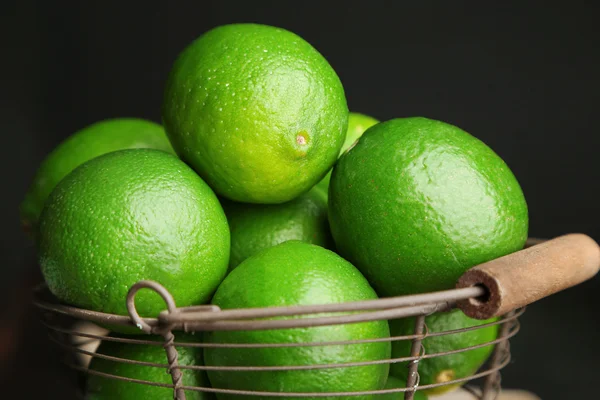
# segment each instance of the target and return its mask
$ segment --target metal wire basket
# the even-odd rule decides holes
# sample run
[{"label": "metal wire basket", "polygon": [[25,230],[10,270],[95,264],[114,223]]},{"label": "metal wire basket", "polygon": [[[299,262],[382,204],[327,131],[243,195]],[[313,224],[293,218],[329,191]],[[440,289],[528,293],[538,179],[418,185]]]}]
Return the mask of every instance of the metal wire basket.
[{"label": "metal wire basket", "polygon": [[[71,357],[65,359],[69,366],[82,372],[144,385],[160,386],[171,389],[175,400],[186,400],[186,392],[198,391],[210,393],[267,397],[331,397],[373,395],[404,393],[404,399],[412,400],[416,391],[469,382],[465,388],[477,399],[495,399],[500,390],[500,372],[510,361],[509,339],[519,332],[518,318],[525,312],[525,306],[539,299],[582,282],[595,275],[600,267],[600,248],[590,237],[580,234],[571,234],[547,241],[528,239],[526,249],[472,268],[459,279],[456,289],[416,295],[384,298],[376,300],[337,304],[221,310],[218,306],[206,305],[178,308],[169,292],[157,282],[140,281],[131,288],[126,299],[129,317],[91,311],[61,304],[53,298],[43,284],[36,289],[34,302],[42,312],[42,320],[49,330],[50,339],[65,350],[67,354],[82,354],[106,359],[113,362],[165,369],[171,375],[172,383],[168,384],[135,379],[91,370]],[[366,391],[326,392],[275,392],[240,390],[212,387],[185,386],[182,381],[182,375],[191,370],[258,371],[284,371],[357,367],[368,365],[408,362],[407,387]],[[231,366],[178,365],[178,347],[214,347],[233,348],[356,345],[364,342],[412,340],[410,356],[401,358],[313,365]],[[414,330],[412,335],[385,338],[302,343],[202,343],[176,342],[178,332],[196,332],[226,330],[262,330],[317,327],[382,320],[389,320],[414,316]],[[429,384],[419,384],[419,362],[429,358],[442,357],[494,345],[494,350],[487,363],[476,373],[466,377]],[[98,354],[74,343],[74,337],[92,341],[114,341],[126,343],[132,346],[143,344],[165,347],[165,363],[150,363]],[[458,334],[499,324],[497,340],[437,353],[428,353],[424,340],[430,337]],[[459,307],[469,317],[484,319],[499,316],[496,321],[474,327],[440,332],[430,331],[425,322],[426,315]],[[107,325],[136,326],[144,333],[163,336],[163,342],[115,337],[82,331],[73,327],[72,322],[82,320]],[[156,318],[140,318],[135,306],[135,296],[142,289],[156,291],[164,300],[167,308]],[[275,317],[303,316],[294,320]]]}]

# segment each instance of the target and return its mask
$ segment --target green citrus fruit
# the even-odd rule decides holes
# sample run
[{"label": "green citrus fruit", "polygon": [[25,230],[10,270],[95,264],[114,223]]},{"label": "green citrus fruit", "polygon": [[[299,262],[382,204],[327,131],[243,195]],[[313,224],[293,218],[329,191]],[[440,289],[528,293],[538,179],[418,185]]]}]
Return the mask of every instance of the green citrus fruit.
[{"label": "green citrus fruit", "polygon": [[[384,389],[406,388],[406,382],[393,376],[389,376]],[[372,400],[404,400],[405,392],[398,392],[396,393],[391,393],[380,395],[374,396]],[[428,400],[427,396],[422,390],[417,390],[413,398],[415,400]]]},{"label": "green citrus fruit", "polygon": [[[356,268],[334,253],[319,246],[297,241],[288,241],[261,251],[245,260],[227,276],[216,292],[212,302],[223,309],[338,303],[374,299],[378,297]],[[377,390],[383,387],[387,379],[389,364],[384,363],[374,365],[319,369],[284,371],[208,371],[210,382],[216,388],[285,392],[320,392]],[[207,366],[281,366],[357,362],[387,359],[390,354],[390,342],[371,342],[358,344],[268,348],[205,348],[204,356]],[[204,339],[209,343],[298,343],[384,338],[390,336],[386,320],[352,324],[302,328],[255,331],[216,331],[208,333]],[[234,396],[217,394],[220,399],[238,398]],[[364,399],[370,396],[340,398],[343,399]],[[267,399],[258,395],[257,399]],[[294,316],[287,319],[303,317]]]},{"label": "green citrus fruit", "polygon": [[[178,306],[188,306],[207,302],[225,275],[228,263],[230,238],[226,218],[215,194],[187,165],[174,156],[162,151],[145,149],[134,149],[114,152],[95,158],[78,167],[60,182],[50,196],[40,219],[39,255],[42,272],[50,290],[62,301],[96,311],[127,315],[125,298],[130,287],[138,281],[146,279],[157,281],[166,287],[174,297]],[[135,298],[139,315],[156,317],[166,306],[157,294],[145,289]]]},{"label": "green citrus fruit", "polygon": [[222,199],[221,203],[227,217],[231,233],[231,251],[229,263],[229,268],[233,269],[245,259],[263,249],[290,240],[299,240],[314,244],[330,249],[334,246],[330,233],[327,212],[327,201],[324,193],[320,190],[314,188],[308,192],[286,203],[265,205],[234,202]]},{"label": "green citrus fruit", "polygon": [[93,124],[75,133],[60,144],[46,157],[40,166],[28,191],[20,207],[21,220],[25,229],[29,230],[35,227],[47,198],[58,182],[76,167],[89,160],[103,154],[118,150],[130,148],[153,148],[166,151],[175,154],[162,127],[154,122],[131,118],[121,118],[101,121]]},{"label": "green citrus fruit", "polygon": [[[485,362],[493,350],[493,344],[475,349],[448,355],[424,359],[419,362],[418,367],[421,385],[447,382],[456,379],[467,377],[475,373]],[[448,335],[427,337],[422,341],[426,354],[433,354],[457,350],[486,343],[495,340],[498,335],[498,325],[492,325],[486,327]],[[456,309],[451,311],[433,314],[426,317],[425,322],[430,333],[443,332],[478,326],[493,322],[497,319],[483,320],[477,320],[466,317],[461,310]],[[404,318],[390,321],[391,336],[401,336],[414,334],[414,318]],[[412,341],[408,340],[392,342],[392,357],[397,358],[410,356]],[[407,363],[393,363],[390,369],[390,374],[403,379],[407,377],[408,367]],[[440,394],[456,388],[461,384],[455,384],[427,390],[428,394]]]},{"label": "green citrus fruit", "polygon": [[163,119],[167,133],[177,153],[203,177],[219,195],[233,200],[252,203],[280,203],[290,200],[307,191],[319,181],[333,165],[344,140],[348,111],[343,88],[338,76],[321,54],[299,36],[280,28],[255,24],[231,24],[212,29],[190,44],[177,58],[167,82],[163,107]]},{"label": "green citrus fruit", "polygon": [[[378,123],[379,121],[369,116],[358,113],[350,112],[349,114],[347,131],[345,140],[340,152],[340,156],[356,142],[361,137],[365,130]],[[326,193],[328,192],[329,183],[331,175],[331,171],[316,185]]]},{"label": "green citrus fruit", "polygon": [[[102,358],[94,356],[89,368],[92,372],[88,376],[86,400],[161,400],[173,398],[173,389],[139,383],[135,383],[93,374],[95,372],[114,375],[121,377],[171,385],[173,382],[170,374],[165,367],[141,366]],[[105,340],[97,349],[96,354],[136,361],[168,365],[166,353],[162,345],[136,344],[116,342]],[[176,346],[178,354],[178,366],[203,366],[202,349],[198,347],[192,347]],[[183,386],[210,387],[208,380],[204,371],[187,369],[181,369]],[[185,390],[187,400],[206,400],[214,398],[213,394],[197,391]],[[190,335],[176,334],[176,341],[183,342],[194,342],[198,339]],[[142,340],[152,340],[163,343],[163,339],[159,337],[140,336],[134,338]]]},{"label": "green citrus fruit", "polygon": [[424,118],[403,118],[377,124],[366,131],[356,145],[340,158],[333,170],[329,194],[329,214],[331,229],[338,252],[360,269],[380,295],[388,296],[449,289],[454,287],[457,279],[470,267],[521,249],[526,241],[528,226],[528,214],[526,202],[517,180],[503,160],[481,141],[452,125]]}]

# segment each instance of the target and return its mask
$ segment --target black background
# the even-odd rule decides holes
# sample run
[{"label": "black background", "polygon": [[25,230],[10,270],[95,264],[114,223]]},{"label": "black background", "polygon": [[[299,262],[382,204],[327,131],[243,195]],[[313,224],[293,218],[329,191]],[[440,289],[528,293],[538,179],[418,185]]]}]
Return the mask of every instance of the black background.
[{"label": "black background", "polygon": [[[111,117],[134,116],[160,121],[159,111],[165,78],[176,55],[192,40],[212,26],[235,22],[258,22],[284,27],[304,37],[330,61],[344,84],[350,108],[382,119],[419,115],[454,123],[484,141],[508,163],[523,187],[530,209],[530,235],[548,238],[570,232],[584,232],[600,240],[597,188],[600,176],[598,153],[598,108],[600,101],[598,12],[593,2],[552,3],[548,2],[368,1],[361,2],[259,1],[32,2],[2,3],[2,49],[0,54],[2,162],[2,281],[5,319],[1,334],[17,326],[17,341],[12,346],[11,373],[2,373],[12,390],[25,383],[23,398],[68,398],[67,372],[61,369],[29,309],[20,317],[19,304],[27,304],[26,286],[38,279],[31,245],[19,228],[17,208],[40,161],[52,148],[71,133],[95,121]],[[598,302],[599,278],[532,305],[523,319],[523,330],[513,341],[513,362],[502,375],[505,386],[531,390],[546,399],[597,398],[598,360],[600,355]]]}]

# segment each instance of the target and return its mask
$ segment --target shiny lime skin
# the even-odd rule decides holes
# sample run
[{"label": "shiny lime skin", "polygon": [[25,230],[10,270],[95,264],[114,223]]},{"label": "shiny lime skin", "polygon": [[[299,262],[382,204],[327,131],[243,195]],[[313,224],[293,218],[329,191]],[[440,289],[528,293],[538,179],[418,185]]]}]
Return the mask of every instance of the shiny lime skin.
[{"label": "shiny lime skin", "polygon": [[75,133],[57,146],[42,162],[25,197],[20,206],[21,221],[25,229],[34,230],[46,200],[58,182],[76,167],[93,158],[113,151],[131,148],[152,148],[169,152],[175,154],[161,125],[146,120],[133,118],[117,118],[97,122]]},{"label": "shiny lime skin", "polygon": [[[420,385],[440,383],[453,379],[463,378],[474,374],[485,362],[494,348],[493,344],[475,349],[448,355],[424,359],[419,362]],[[498,335],[498,325],[493,325],[460,333],[425,338],[422,343],[425,349],[426,354],[433,354],[457,350],[494,341]],[[450,331],[487,324],[495,321],[497,319],[483,320],[476,320],[468,317],[460,310],[456,309],[451,311],[438,313],[426,317],[425,322],[430,333]],[[391,336],[402,336],[414,334],[414,318],[404,318],[390,321]],[[410,340],[392,341],[392,358],[409,357],[412,343]],[[408,363],[393,363],[390,368],[390,374],[403,379],[407,379]],[[460,386],[456,384],[427,390],[427,394],[440,394]]]},{"label": "shiny lime skin", "polygon": [[[125,299],[129,288],[138,281],[146,279],[157,281],[167,288],[179,306],[207,303],[227,271],[230,240],[226,218],[215,194],[191,169],[176,157],[163,151],[144,149],[134,149],[114,152],[96,158],[78,167],[59,183],[48,199],[40,220],[39,256],[42,272],[50,290],[62,301],[91,310],[127,315]],[[166,308],[164,301],[150,290],[143,290],[136,297],[137,311],[143,316],[153,317]]]},{"label": "shiny lime skin", "polygon": [[321,246],[329,249],[333,249],[333,241],[329,229],[327,210],[327,203],[325,195],[321,190],[314,188],[308,192],[286,203],[265,205],[234,202],[223,199],[221,202],[228,220],[231,234],[231,253],[228,268],[233,269],[245,259],[261,250],[289,240],[299,240]]},{"label": "shiny lime skin", "polygon": [[[347,131],[345,140],[340,152],[340,156],[356,142],[368,128],[378,123],[379,121],[369,116],[360,113],[350,112],[349,114]],[[316,186],[320,188],[327,194],[331,175],[331,170],[327,174]]]},{"label": "shiny lime skin", "polygon": [[[212,302],[223,309],[324,304],[376,299],[376,294],[356,268],[334,253],[321,247],[298,241],[289,241],[266,249],[247,259],[229,274],[217,290]],[[385,363],[367,366],[285,371],[208,371],[210,382],[216,388],[288,392],[315,392],[377,390],[383,388],[388,375],[389,365]],[[269,348],[206,348],[204,354],[206,365],[217,366],[278,366],[338,363],[387,359],[390,354],[390,342],[360,343],[359,344]],[[297,343],[384,338],[389,336],[387,320],[353,324],[303,328],[256,331],[216,331],[207,333],[205,340],[209,343]],[[218,399],[229,399],[238,397],[217,393]],[[372,396],[353,396],[340,399],[364,399]],[[286,318],[305,318],[309,316]]]},{"label": "shiny lime skin", "polygon": [[324,176],[336,160],[344,140],[348,116],[348,110],[342,85],[337,75],[322,55],[299,36],[280,28],[256,24],[233,24],[217,27],[207,32],[190,44],[179,56],[173,66],[166,87],[163,105],[163,121],[169,137],[178,155],[196,170],[203,179],[221,196],[237,201],[252,203],[282,203],[306,192]]},{"label": "shiny lime skin", "polygon": [[[92,374],[88,376],[86,400],[158,400],[171,399],[173,395],[173,389],[123,381]],[[89,370],[129,378],[165,384],[172,384],[171,375],[163,368],[148,366],[142,366],[104,359],[99,357],[93,357]],[[122,343],[104,340],[95,353],[98,354],[132,360],[160,364],[168,364],[165,350],[159,345]],[[202,348],[178,346],[178,366],[203,366]],[[210,387],[208,380],[204,371],[197,370],[183,369],[182,382],[184,386]],[[213,394],[188,390],[185,397],[190,400],[207,400],[214,399]],[[197,342],[195,336],[180,334],[176,334],[176,342]],[[142,340],[153,340],[161,343],[165,340],[161,337],[138,336],[132,338]]]},{"label": "shiny lime skin", "polygon": [[[384,388],[385,389],[406,388],[406,382],[400,379],[390,375],[388,379]],[[380,395],[375,397],[376,400],[404,400],[405,392],[397,392],[395,393],[391,393]],[[417,390],[414,395],[413,400],[428,400],[427,395],[421,390]]]},{"label": "shiny lime skin", "polygon": [[461,275],[470,267],[521,249],[527,237],[528,227],[528,211],[523,193],[515,177],[503,160],[481,141],[460,129],[447,123],[424,118],[403,118],[380,123],[367,130],[355,146],[341,157],[334,168],[329,191],[329,214],[331,229],[338,252],[360,269],[381,297],[451,289]]}]

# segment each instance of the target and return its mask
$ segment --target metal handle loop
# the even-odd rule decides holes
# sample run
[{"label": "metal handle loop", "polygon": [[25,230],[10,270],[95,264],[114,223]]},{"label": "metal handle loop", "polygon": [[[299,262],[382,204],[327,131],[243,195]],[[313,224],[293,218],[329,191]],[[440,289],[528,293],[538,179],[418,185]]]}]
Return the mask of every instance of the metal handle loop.
[{"label": "metal handle loop", "polygon": [[128,312],[130,317],[139,329],[148,334],[155,333],[155,329],[143,320],[138,313],[135,304],[135,297],[141,289],[150,289],[157,293],[166,302],[168,313],[177,313],[178,311],[174,299],[165,287],[156,282],[148,280],[142,280],[133,285],[128,292],[126,302]]}]

